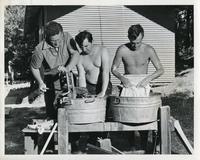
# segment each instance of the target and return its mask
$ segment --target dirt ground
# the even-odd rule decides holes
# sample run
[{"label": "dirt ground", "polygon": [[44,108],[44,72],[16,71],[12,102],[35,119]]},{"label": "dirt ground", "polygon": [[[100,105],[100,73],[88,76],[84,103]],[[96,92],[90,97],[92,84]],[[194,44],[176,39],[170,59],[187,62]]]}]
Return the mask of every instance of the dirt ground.
[{"label": "dirt ground", "polygon": [[[24,139],[22,129],[32,122],[32,119],[41,119],[45,117],[45,110],[44,106],[43,97],[38,98],[33,104],[29,104],[28,100],[29,88],[29,84],[15,84],[12,86],[6,86],[5,91],[6,89],[5,98],[5,109],[6,113],[5,118],[5,154],[24,154]],[[188,92],[184,90],[183,92],[172,92],[168,94],[162,94],[162,105],[170,105],[171,115],[172,116],[179,121],[184,132],[193,147],[194,141],[194,122],[193,118],[194,108],[194,97],[190,95],[192,92],[190,88]],[[129,140],[126,133],[119,132],[111,135],[112,145],[126,153],[132,153],[130,150],[130,145]],[[175,132],[172,132],[172,154],[188,154],[188,153],[183,144]],[[151,147],[151,142],[149,142],[147,146]],[[183,79],[187,79],[186,75]],[[180,83],[178,86],[180,87]]]}]

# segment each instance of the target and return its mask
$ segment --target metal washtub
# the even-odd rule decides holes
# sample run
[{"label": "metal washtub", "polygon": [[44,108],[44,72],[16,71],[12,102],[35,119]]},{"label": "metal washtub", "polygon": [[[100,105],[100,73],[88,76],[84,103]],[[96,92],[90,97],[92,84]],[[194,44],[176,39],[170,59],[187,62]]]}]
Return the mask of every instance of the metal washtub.
[{"label": "metal washtub", "polygon": [[72,105],[69,105],[65,106],[66,108],[67,113],[69,122],[72,124],[82,124],[99,122],[103,122],[105,121],[106,107],[106,99],[93,97],[94,98],[82,98],[72,99]]},{"label": "metal washtub", "polygon": [[145,123],[155,121],[157,120],[157,117],[158,109],[161,105],[161,95],[159,94],[153,93],[155,94],[150,94],[150,96],[148,97],[126,97],[110,96],[110,104],[112,116],[114,121],[129,123]]}]

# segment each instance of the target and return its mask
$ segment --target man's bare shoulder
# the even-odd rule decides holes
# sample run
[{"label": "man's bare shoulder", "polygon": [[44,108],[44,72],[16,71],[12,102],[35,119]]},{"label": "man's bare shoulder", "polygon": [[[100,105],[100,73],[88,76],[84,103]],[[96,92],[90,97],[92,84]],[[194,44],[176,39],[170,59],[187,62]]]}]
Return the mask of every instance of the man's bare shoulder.
[{"label": "man's bare shoulder", "polygon": [[126,45],[128,44],[123,44],[119,46],[118,49],[119,50],[123,51],[124,50],[128,50],[127,46]]},{"label": "man's bare shoulder", "polygon": [[151,45],[143,43],[143,45],[144,49],[151,50],[155,49],[151,46]]},{"label": "man's bare shoulder", "polygon": [[150,54],[156,53],[155,52],[154,48],[150,45],[148,44],[144,44],[143,42],[143,47],[145,51],[145,53]]},{"label": "man's bare shoulder", "polygon": [[127,53],[129,50],[126,45],[127,44],[123,44],[119,46],[117,50],[117,54],[119,55]]},{"label": "man's bare shoulder", "polygon": [[105,46],[99,45],[95,45],[96,50],[100,52],[103,52],[108,50]]},{"label": "man's bare shoulder", "polygon": [[101,55],[103,56],[108,54],[109,51],[108,50],[105,46],[99,45],[95,45],[95,50],[96,54]]}]

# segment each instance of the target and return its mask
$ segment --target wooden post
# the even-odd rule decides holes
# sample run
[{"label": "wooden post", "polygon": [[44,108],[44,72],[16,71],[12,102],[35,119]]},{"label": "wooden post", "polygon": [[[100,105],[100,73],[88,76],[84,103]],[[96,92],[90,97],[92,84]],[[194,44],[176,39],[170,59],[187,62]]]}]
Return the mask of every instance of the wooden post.
[{"label": "wooden post", "polygon": [[161,154],[171,154],[171,138],[170,123],[169,125],[170,121],[170,107],[168,106],[161,106],[160,109],[160,137],[161,142],[160,146]]},{"label": "wooden post", "polygon": [[25,154],[30,154],[28,155],[33,154],[38,154],[38,139],[37,134],[26,134],[25,132],[24,141]]},{"label": "wooden post", "polygon": [[68,138],[69,140],[68,135],[68,122],[65,108],[59,108],[58,111],[58,154],[68,154],[69,150],[68,152]]}]

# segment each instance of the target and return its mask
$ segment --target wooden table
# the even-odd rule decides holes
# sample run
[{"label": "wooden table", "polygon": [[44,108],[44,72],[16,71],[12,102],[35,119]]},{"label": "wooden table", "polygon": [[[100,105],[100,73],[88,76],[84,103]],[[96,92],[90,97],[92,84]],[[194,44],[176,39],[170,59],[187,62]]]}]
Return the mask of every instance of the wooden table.
[{"label": "wooden table", "polygon": [[[67,115],[66,112],[65,108],[59,108],[58,111],[58,129],[55,133],[55,135],[59,137],[57,137],[58,143],[58,154],[69,154],[69,150],[68,146],[69,142],[69,133],[78,132],[96,132],[117,131],[130,131],[153,130],[157,130],[160,135],[160,153],[163,154],[170,154],[171,152],[171,142],[170,119],[170,110],[169,106],[162,106],[159,110],[158,118],[159,117],[157,121],[143,124],[131,124],[116,122],[105,122],[86,124],[76,125],[78,124],[72,124],[68,123]],[[39,150],[39,146],[40,136],[37,132],[36,130],[33,130],[26,128],[24,129],[23,130],[24,136],[25,154],[38,154]],[[49,134],[51,130],[45,130],[45,132],[43,133]]]}]

